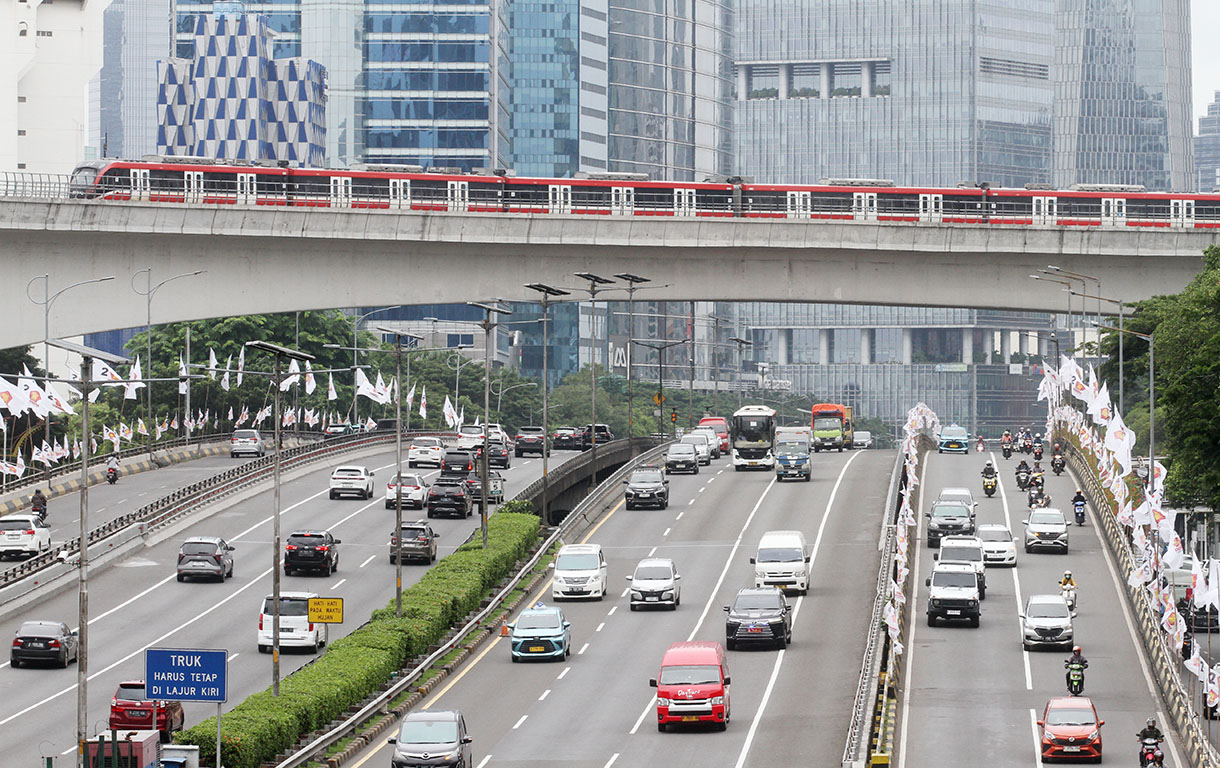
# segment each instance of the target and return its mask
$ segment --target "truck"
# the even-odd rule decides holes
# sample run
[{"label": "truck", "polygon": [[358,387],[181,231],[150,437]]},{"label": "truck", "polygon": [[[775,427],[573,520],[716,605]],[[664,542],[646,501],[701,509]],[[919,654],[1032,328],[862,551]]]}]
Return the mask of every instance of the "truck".
[{"label": "truck", "polygon": [[733,414],[730,426],[730,437],[734,470],[753,469],[773,470],[775,466],[775,458],[773,452],[775,437],[775,410],[765,405],[746,405]]},{"label": "truck", "polygon": [[819,403],[810,407],[813,433],[813,443],[815,452],[836,449],[840,451],[853,447],[853,407],[847,405],[832,403]]}]

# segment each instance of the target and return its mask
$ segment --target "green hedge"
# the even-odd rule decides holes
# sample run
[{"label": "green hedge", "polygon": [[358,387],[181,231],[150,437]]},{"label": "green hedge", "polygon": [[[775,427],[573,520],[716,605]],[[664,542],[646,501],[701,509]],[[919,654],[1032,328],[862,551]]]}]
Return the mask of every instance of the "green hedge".
[{"label": "green hedge", "polygon": [[[373,612],[370,622],[330,644],[326,652],[282,681],[278,699],[267,690],[252,695],[224,715],[221,735],[225,768],[256,768],[292,746],[301,735],[321,728],[380,688],[405,663],[439,642],[461,619],[478,608],[493,586],[511,573],[514,565],[532,551],[539,534],[539,517],[529,513],[501,511],[488,521],[488,549],[482,550],[480,537],[433,565],[417,583],[403,590],[403,618],[395,617],[395,601]],[[176,735],[176,743],[199,745],[202,764],[215,765],[216,719],[211,718]]]}]

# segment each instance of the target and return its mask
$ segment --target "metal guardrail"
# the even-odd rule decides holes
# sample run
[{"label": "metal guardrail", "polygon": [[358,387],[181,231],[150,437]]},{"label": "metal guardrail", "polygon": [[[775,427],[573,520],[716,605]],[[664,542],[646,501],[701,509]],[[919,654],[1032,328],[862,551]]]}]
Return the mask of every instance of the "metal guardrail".
[{"label": "metal guardrail", "polygon": [[315,758],[333,744],[344,738],[396,697],[405,691],[428,669],[437,661],[453,650],[456,641],[476,629],[488,616],[497,611],[507,595],[515,589],[537,565],[541,559],[574,525],[577,520],[590,521],[588,515],[605,503],[607,497],[621,492],[621,482],[637,465],[660,455],[665,448],[663,443],[631,459],[603,482],[568,515],[538,547],[534,553],[492,600],[463,626],[451,632],[447,641],[384,691],[371,697],[358,711],[348,717],[341,723],[297,750],[276,764],[276,768],[296,768]]},{"label": "metal guardrail", "polygon": [[[87,546],[92,546],[132,526],[139,525],[147,532],[167,524],[197,507],[237,491],[250,487],[271,476],[274,471],[274,455],[268,455],[221,472],[205,480],[183,487],[132,512],[118,517],[90,531],[87,536]],[[390,432],[350,435],[324,440],[321,448],[313,444],[286,449],[282,453],[281,469],[286,470],[336,454],[393,441],[395,433]],[[65,558],[70,558],[79,551],[79,535],[0,574],[0,588],[31,576]],[[413,436],[452,434],[423,431],[409,433]]]}]

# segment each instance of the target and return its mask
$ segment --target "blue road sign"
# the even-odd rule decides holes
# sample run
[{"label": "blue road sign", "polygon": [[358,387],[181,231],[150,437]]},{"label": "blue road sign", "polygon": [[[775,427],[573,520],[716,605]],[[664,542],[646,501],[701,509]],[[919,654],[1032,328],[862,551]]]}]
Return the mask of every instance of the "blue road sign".
[{"label": "blue road sign", "polygon": [[145,674],[146,695],[148,699],[158,699],[201,702],[223,702],[227,700],[227,650],[177,649],[146,649],[145,654]]}]

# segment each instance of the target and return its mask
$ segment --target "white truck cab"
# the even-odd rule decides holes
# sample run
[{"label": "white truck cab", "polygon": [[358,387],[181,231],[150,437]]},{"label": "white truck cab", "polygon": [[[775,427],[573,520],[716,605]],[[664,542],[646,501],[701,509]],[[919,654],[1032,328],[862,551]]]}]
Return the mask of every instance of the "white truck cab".
[{"label": "white truck cab", "polygon": [[982,540],[975,536],[948,536],[941,539],[939,552],[932,554],[935,561],[942,563],[958,563],[971,566],[974,570],[978,579],[979,595],[979,600],[986,600],[986,590],[985,553]]},{"label": "white truck cab", "polygon": [[766,531],[760,540],[756,556],[749,559],[755,567],[755,588],[776,587],[786,591],[798,591],[801,595],[808,594],[810,551],[802,531]]}]

